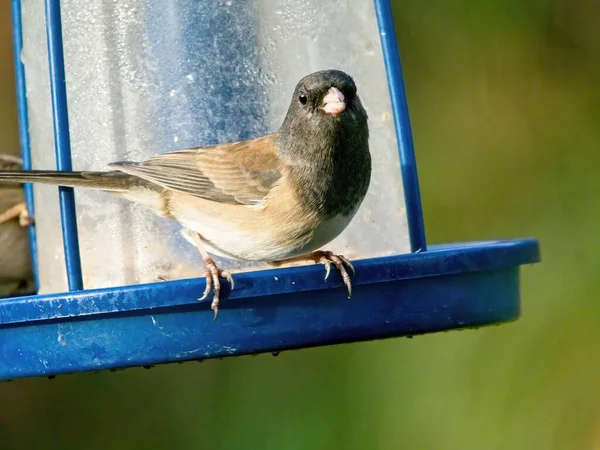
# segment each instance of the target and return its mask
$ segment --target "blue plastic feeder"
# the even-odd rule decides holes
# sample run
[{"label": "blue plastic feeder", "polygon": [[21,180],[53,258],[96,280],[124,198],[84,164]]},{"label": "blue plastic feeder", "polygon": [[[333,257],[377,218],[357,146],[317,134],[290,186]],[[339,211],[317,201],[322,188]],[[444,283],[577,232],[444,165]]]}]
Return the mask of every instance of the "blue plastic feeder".
[{"label": "blue plastic feeder", "polygon": [[[224,294],[219,319],[214,323],[210,303],[196,301],[204,289],[204,278],[84,290],[80,258],[74,192],[67,188],[60,188],[60,214],[69,292],[0,299],[0,379],[31,377],[250,354],[420,334],[438,331],[481,326],[515,320],[520,313],[519,266],[540,261],[538,241],[530,239],[427,246],[416,165],[401,67],[389,0],[374,0],[375,9],[398,145],[411,253],[355,261],[354,294],[350,300],[339,277],[336,273],[326,283],[322,266],[313,265],[235,274],[235,290]],[[46,25],[54,138],[58,170],[71,170],[71,149],[59,0],[45,0]],[[31,168],[28,104],[25,82],[25,68],[21,60],[23,45],[21,0],[12,0],[15,54],[21,145],[25,168]],[[28,207],[33,211],[33,187],[28,185],[25,190]],[[36,231],[31,226],[30,235],[36,262]],[[249,35],[244,45],[251,45],[256,36]],[[159,38],[154,51],[160,51],[161,42]],[[149,27],[160,30],[160,25],[149,23]],[[170,108],[167,100],[160,108]],[[148,8],[158,14],[159,8]]]}]

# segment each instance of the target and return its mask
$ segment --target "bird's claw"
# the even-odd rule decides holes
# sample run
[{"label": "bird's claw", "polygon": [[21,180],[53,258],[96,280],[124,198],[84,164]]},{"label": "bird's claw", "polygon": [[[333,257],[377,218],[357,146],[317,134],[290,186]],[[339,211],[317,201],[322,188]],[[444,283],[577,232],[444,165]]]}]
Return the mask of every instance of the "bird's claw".
[{"label": "bird's claw", "polygon": [[34,218],[30,216],[28,211],[25,205],[23,203],[23,207],[21,210],[19,214],[19,225],[22,227],[27,227],[33,224],[34,222]]},{"label": "bird's claw", "polygon": [[355,269],[349,260],[342,255],[336,255],[329,251],[317,251],[312,253],[315,263],[324,264],[326,272],[325,276],[325,280],[327,280],[330,274],[331,264],[333,264],[339,272],[348,291],[348,297],[352,297],[352,285],[350,277],[346,269],[347,268],[351,271],[354,276],[355,272]]},{"label": "bird's claw", "polygon": [[214,312],[214,316],[213,320],[217,319],[219,308],[221,285],[219,277],[225,278],[230,284],[233,291],[234,287],[234,283],[232,275],[227,271],[219,269],[214,261],[210,258],[205,258],[204,263],[206,283],[206,287],[201,298],[197,299],[200,301],[206,300],[212,289],[213,293],[213,299],[211,303],[211,308]]}]

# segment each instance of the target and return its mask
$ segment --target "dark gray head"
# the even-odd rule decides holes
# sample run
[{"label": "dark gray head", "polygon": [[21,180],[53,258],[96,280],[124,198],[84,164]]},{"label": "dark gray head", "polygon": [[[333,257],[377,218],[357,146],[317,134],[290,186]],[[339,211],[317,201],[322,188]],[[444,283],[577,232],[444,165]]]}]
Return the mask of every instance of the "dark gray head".
[{"label": "dark gray head", "polygon": [[367,114],[360,101],[354,81],[348,74],[338,70],[326,70],[313,73],[301,79],[295,89],[289,109],[277,136],[280,150],[292,169],[292,178],[302,187],[301,191],[305,202],[314,210],[320,210],[328,216],[339,214],[350,214],[361,202],[369,185],[371,170],[371,160],[368,143],[369,135]]},{"label": "dark gray head", "polygon": [[301,123],[305,126],[320,126],[323,122],[333,124],[349,116],[355,120],[366,120],[367,116],[357,94],[357,89],[353,79],[343,71],[335,70],[324,70],[307,75],[299,81],[295,89],[290,106],[282,127],[286,128]]},{"label": "dark gray head", "polygon": [[[334,146],[348,144],[348,140],[360,146],[368,146],[368,118],[357,93],[357,88],[351,76],[341,70],[324,70],[307,75],[299,81],[295,89],[287,114],[279,132],[280,142],[285,150],[291,150],[295,143],[301,143],[304,151],[309,150],[313,152]],[[308,149],[306,144],[312,144]],[[297,155],[296,151],[292,152]]]}]

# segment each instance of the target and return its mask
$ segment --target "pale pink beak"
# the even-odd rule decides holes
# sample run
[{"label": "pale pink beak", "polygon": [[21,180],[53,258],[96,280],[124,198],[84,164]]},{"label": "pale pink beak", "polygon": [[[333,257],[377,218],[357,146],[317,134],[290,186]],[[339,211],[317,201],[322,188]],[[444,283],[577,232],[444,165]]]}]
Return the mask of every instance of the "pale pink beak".
[{"label": "pale pink beak", "polygon": [[346,107],[345,98],[342,92],[335,87],[331,87],[323,99],[323,103],[320,108],[328,115],[337,116],[343,112]]}]

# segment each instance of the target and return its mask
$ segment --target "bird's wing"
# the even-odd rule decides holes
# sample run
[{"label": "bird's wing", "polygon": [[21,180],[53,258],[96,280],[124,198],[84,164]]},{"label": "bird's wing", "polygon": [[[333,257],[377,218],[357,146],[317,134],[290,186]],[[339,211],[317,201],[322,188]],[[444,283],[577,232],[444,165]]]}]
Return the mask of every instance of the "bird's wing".
[{"label": "bird's wing", "polygon": [[164,188],[223,203],[252,205],[261,203],[282,175],[283,163],[276,148],[274,135],[268,135],[263,137],[234,143],[176,151],[156,156],[144,162],[117,162],[111,164],[116,170],[141,178]]}]

